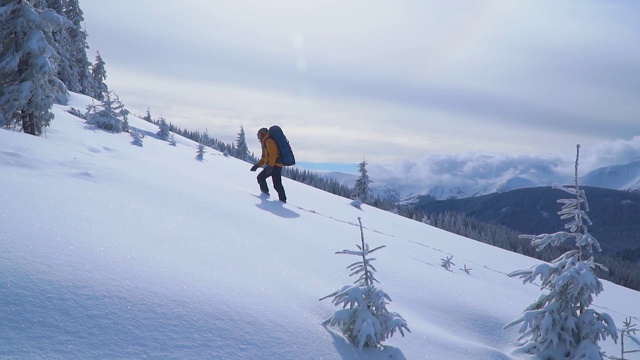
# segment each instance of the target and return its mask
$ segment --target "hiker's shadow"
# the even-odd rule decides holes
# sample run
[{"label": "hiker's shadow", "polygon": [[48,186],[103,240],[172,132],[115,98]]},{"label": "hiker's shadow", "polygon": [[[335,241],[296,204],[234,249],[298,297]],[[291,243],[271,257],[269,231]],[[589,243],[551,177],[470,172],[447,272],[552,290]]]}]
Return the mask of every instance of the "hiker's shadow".
[{"label": "hiker's shadow", "polygon": [[277,200],[271,200],[270,201],[268,197],[253,195],[262,201],[258,204],[255,205],[261,209],[269,212],[277,216],[284,218],[297,218],[301,215],[285,207],[283,203]]}]

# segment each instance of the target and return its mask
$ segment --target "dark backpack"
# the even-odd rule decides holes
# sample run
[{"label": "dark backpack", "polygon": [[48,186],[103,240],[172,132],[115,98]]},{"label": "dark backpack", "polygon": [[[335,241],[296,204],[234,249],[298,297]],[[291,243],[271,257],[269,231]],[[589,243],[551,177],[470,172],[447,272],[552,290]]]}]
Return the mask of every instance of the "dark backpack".
[{"label": "dark backpack", "polygon": [[287,166],[291,166],[295,164],[295,158],[291,147],[287,139],[282,130],[279,126],[275,125],[269,128],[269,137],[274,140],[278,148],[279,155],[278,159],[283,165]]}]

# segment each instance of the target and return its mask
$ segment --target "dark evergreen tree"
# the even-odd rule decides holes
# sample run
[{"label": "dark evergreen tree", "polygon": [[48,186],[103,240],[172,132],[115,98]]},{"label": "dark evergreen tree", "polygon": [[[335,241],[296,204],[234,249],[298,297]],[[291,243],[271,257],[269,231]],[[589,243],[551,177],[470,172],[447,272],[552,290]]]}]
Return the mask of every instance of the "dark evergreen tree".
[{"label": "dark evergreen tree", "polygon": [[142,119],[150,123],[154,123],[153,122],[150,112],[150,109],[148,108],[144,117],[142,117]]}]

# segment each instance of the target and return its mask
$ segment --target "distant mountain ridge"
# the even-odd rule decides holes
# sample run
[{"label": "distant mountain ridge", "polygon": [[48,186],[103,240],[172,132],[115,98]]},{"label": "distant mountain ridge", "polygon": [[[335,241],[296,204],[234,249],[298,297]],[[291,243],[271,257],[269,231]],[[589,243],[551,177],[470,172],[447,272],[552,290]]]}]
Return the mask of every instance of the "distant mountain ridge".
[{"label": "distant mountain ridge", "polygon": [[[478,181],[477,179],[455,178],[447,183],[434,183],[422,182],[418,179],[397,178],[386,180],[380,180],[373,177],[371,187],[375,194],[387,199],[407,203],[415,202],[420,196],[429,196],[438,200],[467,198],[497,193],[503,193],[519,189],[549,186],[556,184],[572,184],[574,179],[556,174],[530,175],[534,172],[524,168],[519,170],[518,174],[506,177],[496,174],[495,180]],[[640,160],[626,164],[603,167],[591,171],[580,177],[579,181],[581,185],[628,191],[640,191]],[[355,181],[357,175],[335,172],[324,174],[351,187]]]},{"label": "distant mountain ridge", "polygon": [[586,185],[621,190],[640,190],[640,161],[636,161],[628,164],[603,167],[590,172],[583,176],[580,180],[580,182]]}]

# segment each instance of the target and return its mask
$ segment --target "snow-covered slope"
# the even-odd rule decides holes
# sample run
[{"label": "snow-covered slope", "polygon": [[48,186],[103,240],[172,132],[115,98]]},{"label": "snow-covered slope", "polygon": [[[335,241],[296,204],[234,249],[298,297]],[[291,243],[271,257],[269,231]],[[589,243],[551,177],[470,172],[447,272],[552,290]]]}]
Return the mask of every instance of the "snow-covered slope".
[{"label": "snow-covered slope", "polygon": [[[505,275],[511,271],[530,267],[538,261],[498,249],[364,205],[361,211],[349,205],[349,200],[285,179],[289,204],[259,198],[257,184],[248,164],[209,149],[203,162],[196,161],[196,143],[177,137],[176,147],[154,137],[156,126],[131,117],[130,124],[146,134],[142,147],[132,145],[129,134],[113,134],[89,127],[57,106],[54,119],[44,138],[0,130],[0,300],[0,358],[63,359],[371,359],[511,359],[517,336],[516,329],[502,330],[504,325],[518,316],[541,292]],[[317,300],[352,281],[346,268],[354,260],[334,252],[354,248],[361,238],[356,218],[363,218],[365,240],[372,246],[387,245],[376,254],[377,277],[381,287],[394,299],[387,308],[404,316],[412,332],[403,338],[396,334],[383,350],[355,350],[338,334],[321,324],[336,310],[329,301]],[[626,316],[640,317],[640,294],[605,281],[605,292],[595,300],[595,307],[612,315],[619,325]],[[441,259],[451,255],[456,266],[449,271],[440,267]],[[618,352],[618,347],[610,341],[601,344],[608,353]],[[87,100],[74,94],[72,105],[80,109]],[[465,265],[473,269],[469,275],[459,269]]]},{"label": "snow-covered slope", "polygon": [[599,187],[621,190],[640,190],[640,161],[636,161],[627,164],[608,166],[591,171],[580,178],[580,183],[585,185]]}]

